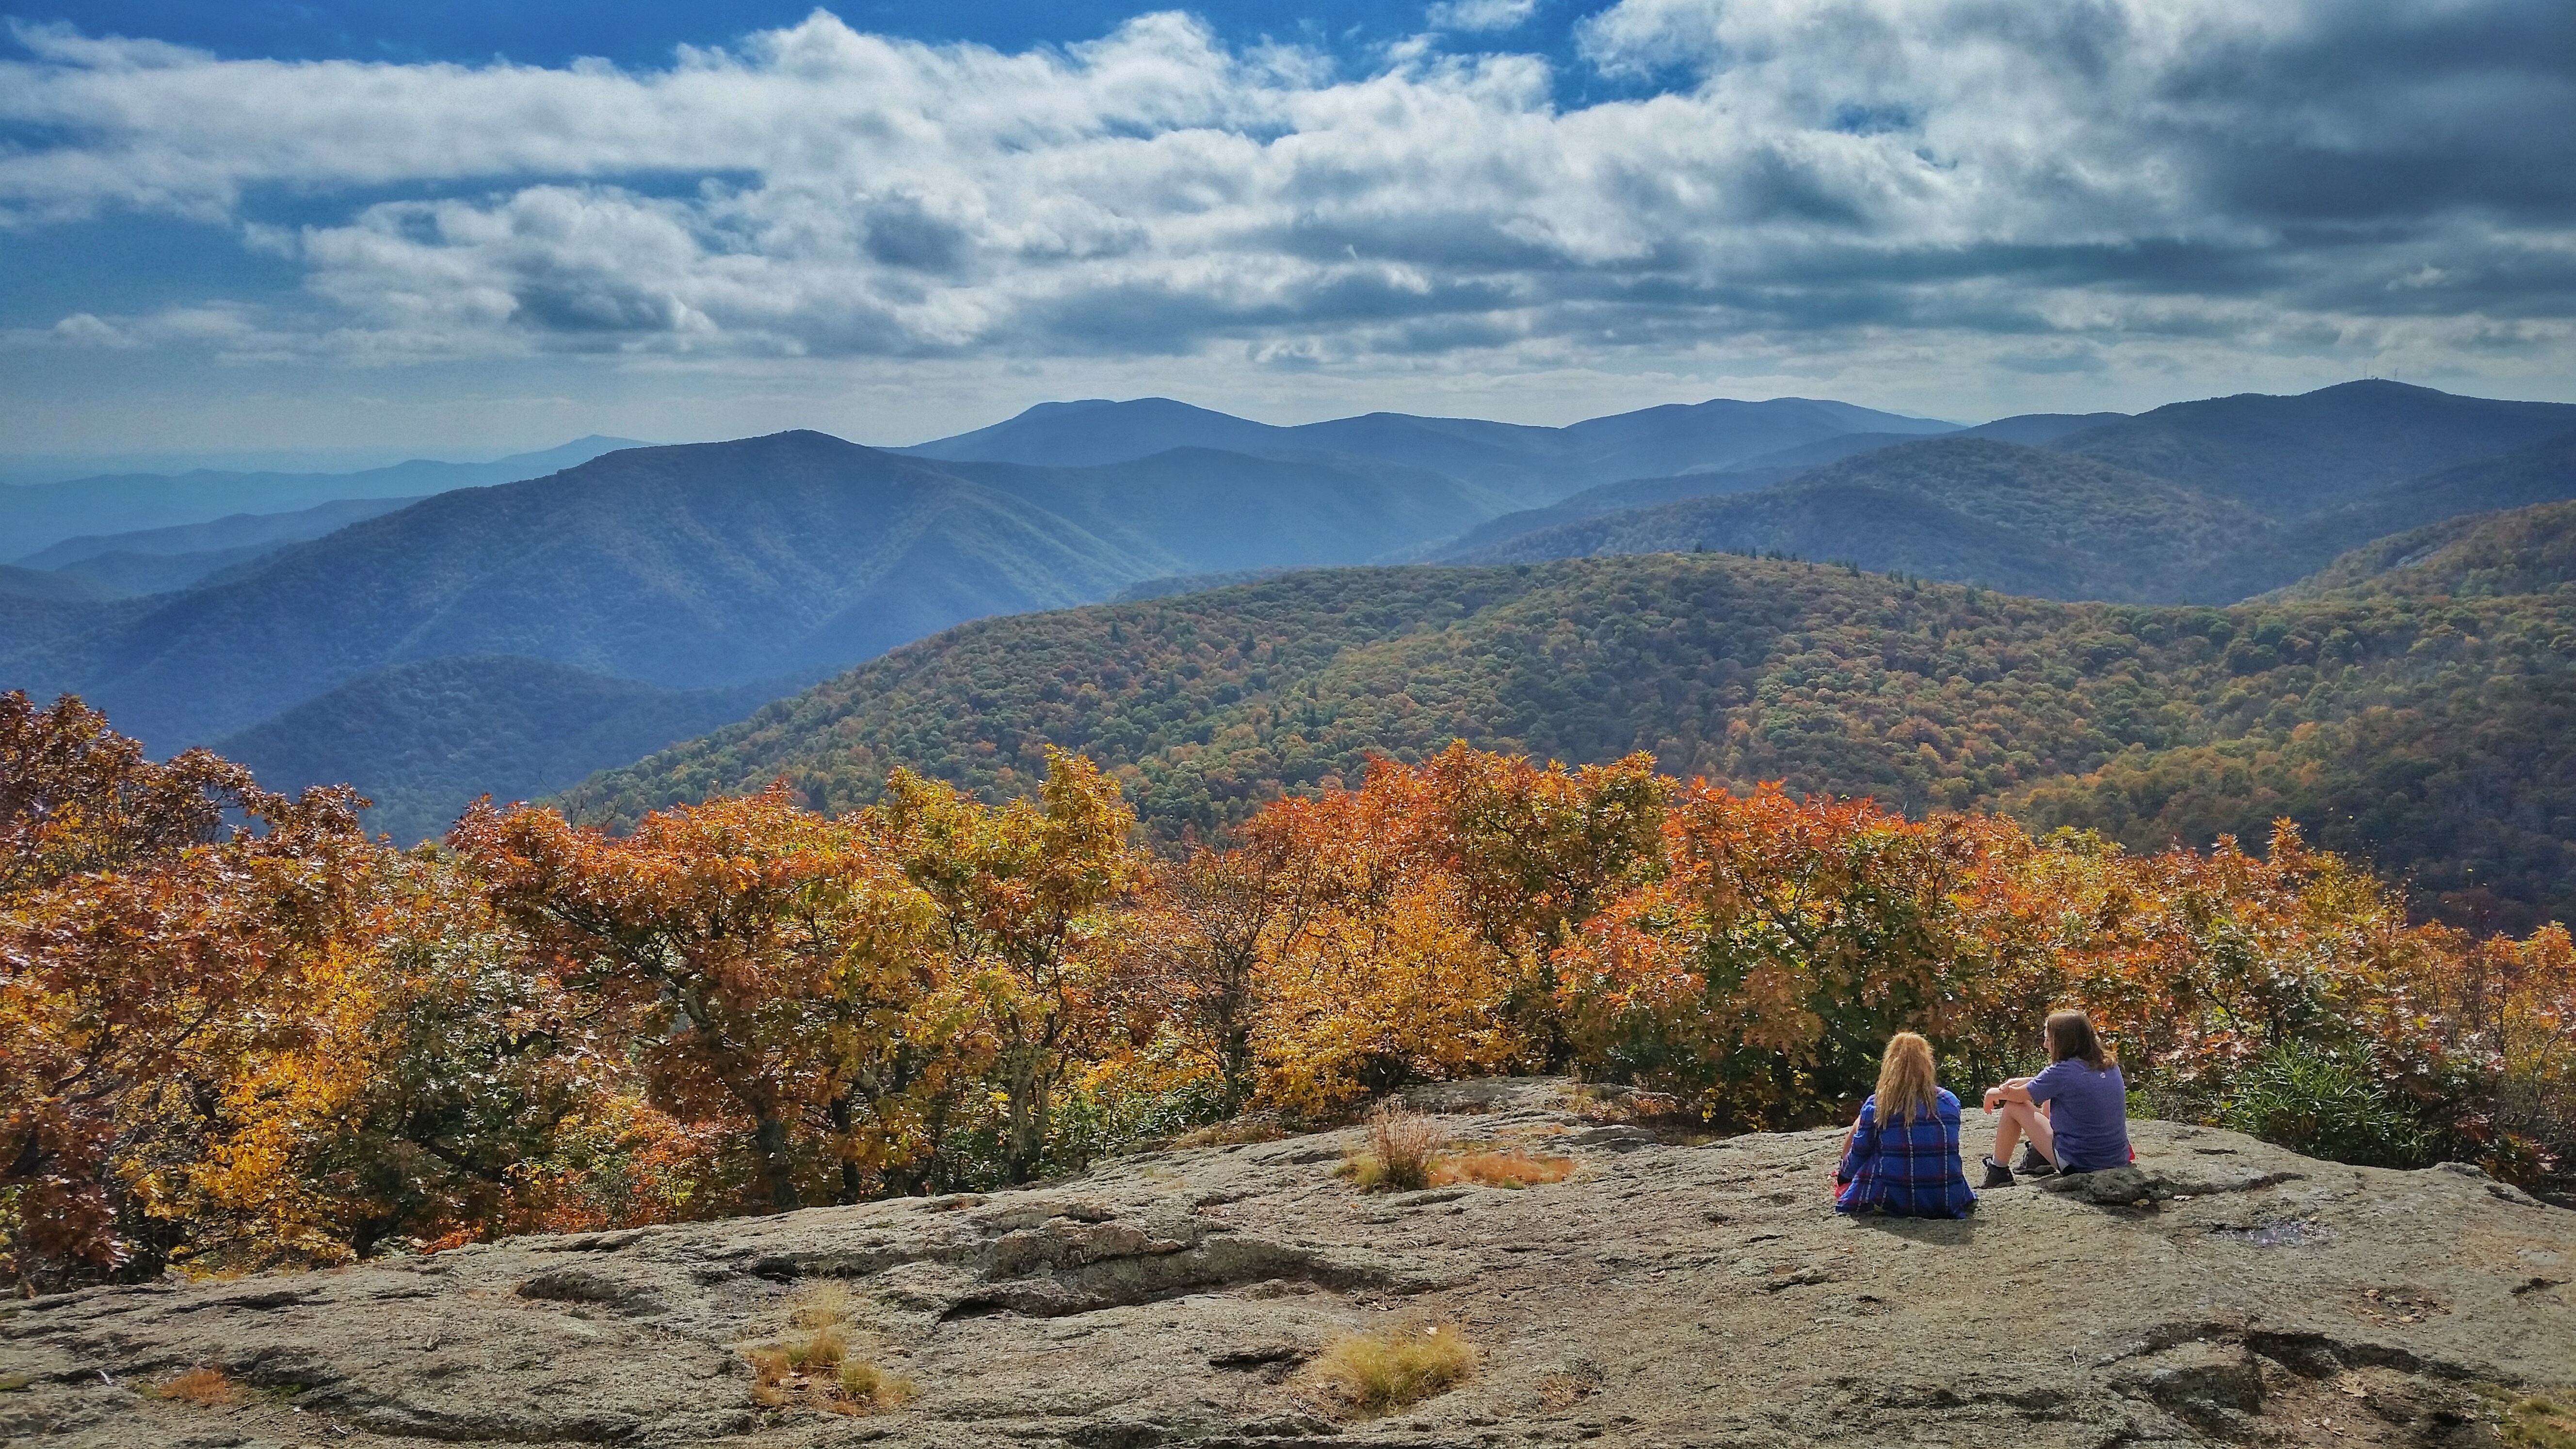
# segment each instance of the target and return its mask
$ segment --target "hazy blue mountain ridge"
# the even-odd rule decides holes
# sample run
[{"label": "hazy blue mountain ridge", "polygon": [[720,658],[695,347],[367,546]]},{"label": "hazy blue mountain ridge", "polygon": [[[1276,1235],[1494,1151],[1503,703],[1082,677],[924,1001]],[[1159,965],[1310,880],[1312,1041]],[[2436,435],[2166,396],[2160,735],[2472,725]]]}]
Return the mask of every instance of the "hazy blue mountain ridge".
[{"label": "hazy blue mountain ridge", "polygon": [[630,440],[594,436],[547,450],[476,464],[420,460],[352,473],[244,473],[200,471],[174,476],[122,475],[0,487],[0,556],[20,558],[72,537],[133,532],[208,521],[236,514],[276,514],[347,499],[409,497],[539,477],[636,444]]}]

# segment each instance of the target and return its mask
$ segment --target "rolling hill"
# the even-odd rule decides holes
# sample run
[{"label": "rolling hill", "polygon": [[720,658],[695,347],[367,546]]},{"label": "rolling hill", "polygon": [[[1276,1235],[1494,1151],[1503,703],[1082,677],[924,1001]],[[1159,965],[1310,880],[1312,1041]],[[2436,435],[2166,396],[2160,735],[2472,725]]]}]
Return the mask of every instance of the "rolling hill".
[{"label": "rolling hill", "polygon": [[79,636],[21,649],[0,660],[0,681],[41,691],[79,690],[158,748],[218,738],[389,664],[464,655],[521,655],[672,690],[787,676],[814,677],[963,619],[1094,601],[1137,579],[1231,569],[1352,563],[1456,529],[1496,510],[1492,494],[1447,476],[1389,465],[1265,459],[1183,448],[1127,463],[1071,470],[988,463],[934,464],[804,432],[732,443],[626,450],[541,480],[446,493],[287,548],[221,580]]},{"label": "rolling hill", "polygon": [[2343,593],[2465,598],[2560,593],[2576,587],[2576,502],[2561,502],[2448,519],[2430,526],[2376,540],[2333,561],[2324,569],[2281,594],[2286,598],[2312,598]]},{"label": "rolling hill", "polygon": [[637,444],[630,440],[593,436],[552,449],[476,464],[416,460],[388,467],[343,474],[255,473],[199,471],[177,476],[119,475],[0,487],[0,557],[21,558],[73,537],[130,532],[203,522],[238,514],[275,514],[348,499],[417,497],[458,488],[483,486],[543,476]]},{"label": "rolling hill", "polygon": [[674,691],[521,656],[466,656],[424,660],[381,668],[218,743],[219,753],[252,767],[264,784],[361,781],[373,802],[366,825],[405,845],[442,834],[469,802],[487,793],[503,800],[530,798],[566,787],[598,769],[621,763],[733,721],[790,685],[761,683],[728,690]]},{"label": "rolling hill", "polygon": [[2288,398],[2252,394],[2175,404],[2058,438],[2053,446],[2244,503],[2277,518],[2299,516],[2345,506],[2388,486],[2475,460],[2506,454],[2576,431],[2576,405],[2467,398],[2389,381],[2355,381]]},{"label": "rolling hill", "polygon": [[562,798],[578,815],[606,821],[787,776],[821,806],[842,810],[871,799],[889,768],[902,763],[996,797],[1032,787],[1046,742],[1084,751],[1121,772],[1154,830],[1219,830],[1277,792],[1357,780],[1373,752],[1415,758],[1453,739],[1579,762],[1651,749],[1669,771],[1875,797],[1907,809],[2009,807],[2041,823],[2101,828],[2142,849],[2229,832],[2260,841],[2275,811],[2298,819],[2314,839],[2407,878],[2425,912],[2515,926],[2576,912],[2576,602],[2563,594],[2435,601],[2347,595],[2219,609],[2052,602],[1790,561],[1664,554],[1501,566],[1313,571],[1211,592],[974,623],[892,653],[700,739],[588,780]]},{"label": "rolling hill", "polygon": [[1988,439],[1943,437],[1877,449],[1768,488],[1614,512],[1529,533],[1478,549],[1464,543],[1446,557],[1466,563],[1523,562],[1590,555],[1709,550],[1832,558],[1876,571],[1909,573],[2061,599],[2230,601],[2252,591],[2214,566],[2275,531],[2271,522],[2235,504],[2079,456]]},{"label": "rolling hill", "polygon": [[1042,404],[1000,424],[898,451],[936,460],[1072,467],[1131,461],[1175,448],[1209,448],[1264,457],[1353,458],[1439,472],[1507,494],[1516,506],[1543,505],[1592,484],[1721,468],[1763,454],[1856,432],[1919,435],[1951,431],[1952,425],[1833,402],[1803,399],[1668,405],[1551,428],[1381,413],[1288,427],[1261,424],[1164,399]]}]

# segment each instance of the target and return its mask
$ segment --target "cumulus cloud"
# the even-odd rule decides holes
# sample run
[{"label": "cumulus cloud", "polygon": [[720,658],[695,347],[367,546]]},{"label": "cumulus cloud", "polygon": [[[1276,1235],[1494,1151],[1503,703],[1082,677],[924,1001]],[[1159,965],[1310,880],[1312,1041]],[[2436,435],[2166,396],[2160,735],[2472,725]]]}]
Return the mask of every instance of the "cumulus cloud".
[{"label": "cumulus cloud", "polygon": [[[1229,348],[1261,365],[1300,369],[1462,355],[1592,367],[1707,350],[1949,349],[1972,338],[1993,366],[2022,373],[2092,371],[2117,340],[2297,352],[2396,348],[2451,360],[2569,348],[2576,272],[2576,9],[2560,1],[2188,0],[1624,0],[1585,23],[1575,57],[1458,53],[1415,44],[1365,74],[1293,47],[1234,50],[1185,14],[1147,14],[1090,43],[1013,54],[868,36],[825,14],[654,70],[224,60],[162,44],[19,26],[27,59],[1,65],[0,226],[142,211],[221,222],[304,268],[308,305],[206,334],[211,345],[395,359],[552,351],[676,357],[1136,357]],[[1427,12],[1433,27],[1464,33],[1519,24],[1533,0],[1445,0]],[[1631,81],[1622,99],[1567,108],[1555,100],[1564,64]],[[325,220],[280,224],[274,198],[353,198]],[[83,313],[53,330],[90,346],[140,329]]]}]

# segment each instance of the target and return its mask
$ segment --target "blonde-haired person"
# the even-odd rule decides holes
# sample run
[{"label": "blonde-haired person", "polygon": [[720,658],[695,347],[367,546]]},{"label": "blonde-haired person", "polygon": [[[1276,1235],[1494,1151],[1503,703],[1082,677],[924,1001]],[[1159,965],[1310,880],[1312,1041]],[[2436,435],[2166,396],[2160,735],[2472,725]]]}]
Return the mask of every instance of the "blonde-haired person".
[{"label": "blonde-haired person", "polygon": [[1931,1044],[1919,1034],[1902,1031],[1889,1040],[1875,1091],[1863,1104],[1836,1172],[1836,1211],[1850,1213],[1882,1212],[1894,1216],[1959,1218],[1968,1215],[1977,1200],[1962,1171],[1960,1152],[1961,1108],[1955,1096],[1938,1085]]},{"label": "blonde-haired person", "polygon": [[[2083,1010],[2060,1010],[2046,1018],[2043,1032],[2051,1064],[2034,1077],[2013,1079],[1984,1092],[1985,1110],[2001,1114],[1993,1152],[1984,1158],[1984,1189],[2013,1186],[2016,1171],[2040,1176],[2111,1169],[2135,1160],[2126,1129],[2126,1089],[2122,1073]],[[2014,1144],[2026,1138],[2021,1162],[2007,1166]]]}]

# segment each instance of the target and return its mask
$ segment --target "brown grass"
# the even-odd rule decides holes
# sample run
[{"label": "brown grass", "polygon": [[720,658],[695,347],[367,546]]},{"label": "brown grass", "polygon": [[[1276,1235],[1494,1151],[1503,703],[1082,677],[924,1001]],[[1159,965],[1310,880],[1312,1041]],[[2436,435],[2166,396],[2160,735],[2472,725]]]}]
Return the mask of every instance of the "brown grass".
[{"label": "brown grass", "polygon": [[209,1367],[201,1367],[178,1375],[159,1384],[156,1391],[162,1398],[209,1408],[234,1406],[244,1402],[246,1396],[240,1387],[219,1370]]},{"label": "brown grass", "polygon": [[1329,1343],[1304,1372],[1305,1381],[1328,1397],[1348,1417],[1378,1417],[1445,1392],[1471,1376],[1477,1365],[1477,1352],[1458,1325],[1406,1322],[1371,1332],[1346,1335]]},{"label": "brown grass", "polygon": [[1341,1171],[1365,1191],[1413,1191],[1429,1186],[1431,1164],[1449,1138],[1437,1120],[1392,1101],[1379,1104],[1367,1117],[1368,1147],[1347,1160]]},{"label": "brown grass", "polygon": [[1429,1179],[1434,1185],[1465,1184],[1511,1189],[1565,1181],[1577,1166],[1571,1158],[1537,1155],[1516,1147],[1507,1149],[1475,1151],[1442,1158],[1433,1164]]},{"label": "brown grass", "polygon": [[837,1394],[826,1406],[845,1414],[866,1414],[896,1409],[919,1395],[918,1387],[910,1378],[894,1374],[874,1364],[860,1361],[850,1361],[840,1364],[836,1380]]},{"label": "brown grass", "polygon": [[822,1329],[847,1322],[853,1314],[853,1301],[847,1285],[837,1280],[823,1280],[803,1286],[789,1298],[789,1321],[793,1327],[810,1331]]},{"label": "brown grass", "polygon": [[821,1327],[808,1336],[793,1342],[787,1348],[788,1359],[798,1371],[806,1372],[830,1368],[841,1363],[848,1354],[847,1338],[836,1325]]}]

